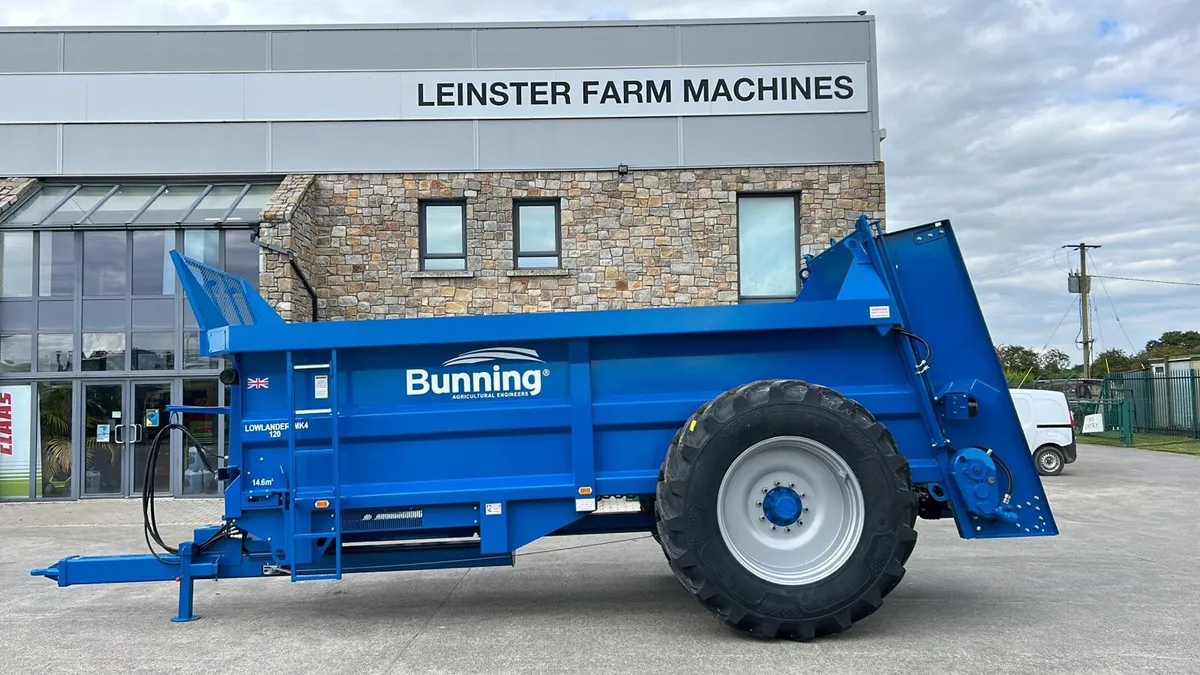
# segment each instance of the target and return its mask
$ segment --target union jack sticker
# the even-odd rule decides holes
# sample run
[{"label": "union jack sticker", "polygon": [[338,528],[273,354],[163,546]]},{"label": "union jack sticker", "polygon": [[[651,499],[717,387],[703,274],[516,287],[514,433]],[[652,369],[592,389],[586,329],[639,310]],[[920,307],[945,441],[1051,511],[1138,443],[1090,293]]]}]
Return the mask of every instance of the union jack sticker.
[{"label": "union jack sticker", "polygon": [[247,381],[247,389],[265,389],[269,388],[269,378],[249,378]]}]

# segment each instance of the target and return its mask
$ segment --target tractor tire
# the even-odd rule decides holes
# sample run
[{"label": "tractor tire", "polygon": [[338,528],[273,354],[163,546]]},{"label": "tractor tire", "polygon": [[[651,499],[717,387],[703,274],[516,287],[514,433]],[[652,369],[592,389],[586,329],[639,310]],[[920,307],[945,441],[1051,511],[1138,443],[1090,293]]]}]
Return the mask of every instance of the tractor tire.
[{"label": "tractor tire", "polygon": [[688,421],[667,452],[656,493],[655,512],[659,538],[677,580],[702,606],[724,623],[749,636],[803,641],[838,633],[875,612],[904,576],[906,563],[915,545],[918,502],[906,458],[899,452],[891,433],[860,405],[830,389],[796,380],[759,380],[725,392],[701,407]]},{"label": "tractor tire", "polygon": [[1053,446],[1044,446],[1039,449],[1035,455],[1035,462],[1038,472],[1042,476],[1056,476],[1062,473],[1065,463],[1065,457],[1061,450]]},{"label": "tractor tire", "polygon": [[[655,542],[659,544],[664,556],[669,561],[670,559],[665,550],[657,525],[657,518],[655,525],[651,530],[650,533]],[[642,511],[645,512],[649,511],[657,514],[656,503],[656,495],[642,501]],[[666,465],[666,457],[664,454],[664,458],[660,466],[656,482],[660,483],[664,480]],[[683,431],[682,427],[676,431],[668,448],[672,447],[678,443]]]}]

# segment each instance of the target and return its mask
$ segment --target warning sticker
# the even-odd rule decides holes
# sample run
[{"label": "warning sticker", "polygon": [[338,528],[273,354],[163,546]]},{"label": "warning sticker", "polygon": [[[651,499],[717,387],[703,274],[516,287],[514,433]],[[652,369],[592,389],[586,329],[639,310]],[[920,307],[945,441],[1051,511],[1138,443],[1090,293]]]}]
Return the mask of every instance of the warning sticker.
[{"label": "warning sticker", "polygon": [[501,503],[487,503],[485,506],[485,515],[500,515],[502,512],[502,508]]},{"label": "warning sticker", "polygon": [[588,512],[596,510],[596,501],[594,497],[587,498],[579,498],[575,500],[576,504],[576,512]]},{"label": "warning sticker", "polygon": [[314,397],[317,399],[324,399],[328,398],[328,375],[317,375],[314,379]]},{"label": "warning sticker", "polygon": [[869,312],[870,318],[875,319],[883,319],[890,318],[890,307],[885,305],[886,306],[871,306]]}]

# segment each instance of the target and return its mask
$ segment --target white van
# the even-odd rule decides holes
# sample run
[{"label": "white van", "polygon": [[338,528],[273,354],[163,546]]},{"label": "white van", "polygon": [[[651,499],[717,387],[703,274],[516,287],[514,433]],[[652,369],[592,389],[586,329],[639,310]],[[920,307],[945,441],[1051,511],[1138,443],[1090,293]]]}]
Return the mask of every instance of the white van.
[{"label": "white van", "polygon": [[1027,442],[1034,459],[1038,472],[1044,476],[1059,475],[1065,465],[1077,461],[1077,452],[1073,415],[1070,410],[1065,396],[1062,392],[1036,389],[1009,389]]}]

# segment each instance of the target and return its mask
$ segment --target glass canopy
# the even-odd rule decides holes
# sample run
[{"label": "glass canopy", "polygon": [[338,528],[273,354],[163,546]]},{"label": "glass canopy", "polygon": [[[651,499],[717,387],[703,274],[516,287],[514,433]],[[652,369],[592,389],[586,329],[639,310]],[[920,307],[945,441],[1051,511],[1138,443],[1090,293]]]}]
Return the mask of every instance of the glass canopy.
[{"label": "glass canopy", "polygon": [[190,183],[172,184],[148,183],[92,184],[81,185],[57,184],[42,185],[36,193],[0,222],[4,226],[45,227],[82,226],[189,226],[250,225],[257,224],[261,212],[278,186],[278,182],[255,183]]}]

